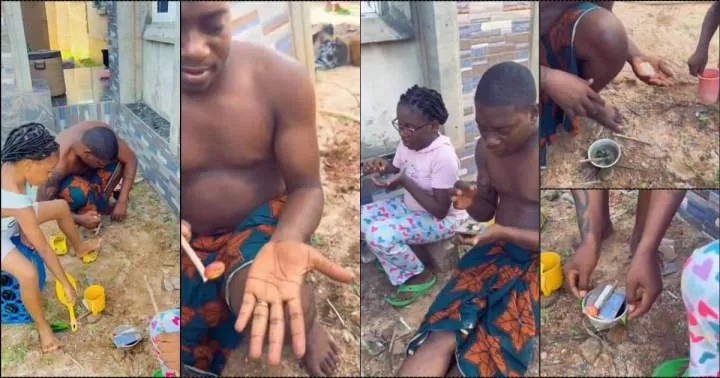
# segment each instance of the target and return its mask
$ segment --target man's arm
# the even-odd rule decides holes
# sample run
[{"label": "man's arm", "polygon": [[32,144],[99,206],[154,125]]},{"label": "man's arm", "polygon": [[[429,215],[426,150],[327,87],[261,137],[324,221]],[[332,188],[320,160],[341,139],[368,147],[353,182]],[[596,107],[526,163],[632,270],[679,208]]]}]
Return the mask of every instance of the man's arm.
[{"label": "man's arm", "polygon": [[[135,154],[125,142],[118,138],[118,159],[123,165],[123,178],[120,193],[118,199],[118,204],[127,205],[130,191],[134,182],[137,170],[137,159]],[[114,188],[110,188],[111,192]]]},{"label": "man's arm", "polygon": [[320,222],[324,201],[319,169],[319,153],[316,126],[316,109],[314,88],[305,67],[295,62],[290,63],[282,62],[282,64],[273,64],[277,68],[267,80],[268,88],[273,106],[274,117],[277,121],[274,139],[274,153],[287,188],[288,199],[272,237],[272,241],[287,241],[304,242],[308,241]]},{"label": "man's arm", "polygon": [[635,253],[635,257],[646,257],[657,252],[661,241],[671,222],[673,217],[683,200],[686,190],[653,190],[649,192],[650,198],[646,218],[641,238],[639,242]]},{"label": "man's arm", "polygon": [[707,55],[707,52],[713,36],[720,25],[720,1],[715,1],[705,15],[700,35],[696,49],[697,50],[705,51]]},{"label": "man's arm", "polygon": [[468,214],[477,221],[483,222],[491,220],[494,217],[498,201],[498,196],[490,181],[487,167],[487,163],[484,156],[484,150],[481,145],[482,141],[477,142],[475,154],[475,159],[477,170],[477,191],[471,206],[467,210]]},{"label": "man's arm", "polygon": [[36,198],[36,201],[40,202],[53,200],[57,198],[58,193],[60,185],[65,176],[64,172],[60,168],[56,167],[50,173],[47,182],[39,187]]},{"label": "man's arm", "polygon": [[540,247],[540,233],[536,230],[532,230],[515,227],[498,225],[497,224],[492,227],[497,227],[497,240],[508,242],[533,251],[538,251]]}]

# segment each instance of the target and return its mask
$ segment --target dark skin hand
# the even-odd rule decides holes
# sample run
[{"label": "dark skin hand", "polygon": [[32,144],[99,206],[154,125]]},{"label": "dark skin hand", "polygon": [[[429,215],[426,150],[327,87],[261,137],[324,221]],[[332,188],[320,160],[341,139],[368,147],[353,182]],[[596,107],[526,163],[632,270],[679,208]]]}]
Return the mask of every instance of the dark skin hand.
[{"label": "dark skin hand", "polygon": [[[51,173],[47,182],[38,189],[37,201],[47,201],[57,198],[60,184],[68,175],[81,175],[91,170],[101,168],[110,163],[94,156],[88,147],[82,144],[82,135],[88,129],[98,127],[109,127],[105,123],[97,121],[86,121],[75,125],[61,132],[56,139],[60,146],[60,161]],[[122,181],[119,197],[112,210],[111,216],[113,220],[118,221],[126,219],[129,196],[137,171],[137,159],[134,153],[122,139],[118,138],[118,152],[117,161],[123,164]],[[101,215],[94,211],[81,214],[73,214],[76,223],[88,229],[96,228],[101,220]]]},{"label": "dark skin hand", "polygon": [[688,66],[689,74],[693,76],[701,75],[704,71],[707,64],[709,47],[712,38],[720,25],[720,1],[715,1],[708,10],[704,18],[699,39],[695,50],[688,60]]},{"label": "dark skin hand", "polygon": [[[639,202],[648,201],[646,220],[642,227],[640,240],[635,251],[631,251],[633,256],[626,278],[626,291],[629,310],[629,319],[634,319],[648,312],[662,289],[662,282],[657,249],[671,221],[685,194],[685,190],[659,190],[655,191],[641,191],[640,196],[650,196],[646,198],[640,198]],[[600,247],[608,220],[604,219],[601,208],[603,190],[578,190],[573,192],[576,208],[581,240],[570,263],[564,266],[566,284],[576,297],[583,298],[591,288],[590,279],[599,258]]]}]

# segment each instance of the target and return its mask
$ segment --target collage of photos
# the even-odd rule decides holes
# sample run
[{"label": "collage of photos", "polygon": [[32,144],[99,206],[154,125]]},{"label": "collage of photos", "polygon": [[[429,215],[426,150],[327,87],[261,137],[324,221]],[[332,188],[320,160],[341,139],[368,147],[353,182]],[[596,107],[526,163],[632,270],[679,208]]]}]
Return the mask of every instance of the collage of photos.
[{"label": "collage of photos", "polygon": [[1,4],[2,58],[1,186],[2,237],[1,376],[185,377],[430,377],[720,377],[720,1],[5,1]]}]

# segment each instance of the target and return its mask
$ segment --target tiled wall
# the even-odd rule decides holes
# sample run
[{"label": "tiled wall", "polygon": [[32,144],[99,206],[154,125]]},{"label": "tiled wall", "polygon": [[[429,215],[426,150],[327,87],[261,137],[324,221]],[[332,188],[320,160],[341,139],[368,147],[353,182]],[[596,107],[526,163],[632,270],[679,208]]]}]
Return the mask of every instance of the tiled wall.
[{"label": "tiled wall", "polygon": [[503,61],[514,61],[522,64],[529,65],[531,33],[531,1],[503,1],[469,2],[456,2],[458,19],[462,84],[463,119],[465,130],[465,148],[460,154],[464,175],[474,174],[476,170],[474,159],[474,147],[479,135],[474,118],[474,91],[484,72],[493,65]]},{"label": "tiled wall", "polygon": [[265,44],[285,53],[290,55],[294,55],[289,13],[289,6],[287,2],[232,2],[232,22],[235,27],[233,34],[233,39],[244,40]]},{"label": "tiled wall", "polygon": [[711,239],[718,239],[720,236],[720,229],[716,223],[719,216],[720,218],[720,190],[694,190],[688,191],[677,214],[684,220],[692,225]]},{"label": "tiled wall", "polygon": [[116,106],[113,101],[104,101],[106,102],[76,105],[60,106],[54,108],[55,123],[58,132],[68,128],[82,121],[95,120],[101,121],[112,125],[114,112],[115,114]]}]

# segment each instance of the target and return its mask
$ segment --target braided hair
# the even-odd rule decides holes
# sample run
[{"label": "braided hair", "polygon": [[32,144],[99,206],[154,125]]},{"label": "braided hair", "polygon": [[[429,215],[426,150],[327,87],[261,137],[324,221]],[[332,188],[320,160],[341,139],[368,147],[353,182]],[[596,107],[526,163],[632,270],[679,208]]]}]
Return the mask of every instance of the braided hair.
[{"label": "braided hair", "polygon": [[401,104],[413,107],[419,110],[431,121],[438,121],[439,124],[444,124],[448,118],[448,113],[440,93],[432,89],[415,85],[407,90],[400,98],[399,104]]},{"label": "braided hair", "polygon": [[9,162],[16,162],[27,159],[38,161],[46,158],[59,150],[59,146],[54,137],[41,123],[31,122],[16,128],[11,131],[6,140],[1,152],[1,159],[2,163]]}]

